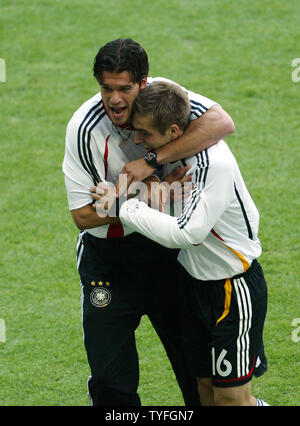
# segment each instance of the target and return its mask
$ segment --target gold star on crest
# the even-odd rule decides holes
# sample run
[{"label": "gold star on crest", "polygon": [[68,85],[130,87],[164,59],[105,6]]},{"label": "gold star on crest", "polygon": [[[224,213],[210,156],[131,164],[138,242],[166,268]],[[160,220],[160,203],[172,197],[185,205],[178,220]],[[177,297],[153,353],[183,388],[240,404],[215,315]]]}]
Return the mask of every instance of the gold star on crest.
[{"label": "gold star on crest", "polygon": [[97,283],[101,286],[103,286],[103,282],[101,281],[100,281]]},{"label": "gold star on crest", "polygon": [[95,284],[96,284],[94,280],[93,282],[92,280],[91,285],[95,286]]},{"label": "gold star on crest", "polygon": [[110,282],[107,281],[106,284],[106,286],[110,286]]}]

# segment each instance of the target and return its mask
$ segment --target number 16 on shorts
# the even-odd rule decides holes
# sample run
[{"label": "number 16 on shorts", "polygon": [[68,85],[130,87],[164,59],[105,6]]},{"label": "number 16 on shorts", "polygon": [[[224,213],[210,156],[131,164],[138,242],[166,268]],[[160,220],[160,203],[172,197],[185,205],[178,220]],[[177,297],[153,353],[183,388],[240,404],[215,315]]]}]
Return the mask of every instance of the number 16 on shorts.
[{"label": "number 16 on shorts", "polygon": [[227,353],[228,352],[224,349],[222,350],[216,361],[215,347],[212,347],[212,370],[213,376],[216,376],[216,374],[222,377],[225,377],[229,376],[232,371],[232,366],[230,362],[225,358]]}]

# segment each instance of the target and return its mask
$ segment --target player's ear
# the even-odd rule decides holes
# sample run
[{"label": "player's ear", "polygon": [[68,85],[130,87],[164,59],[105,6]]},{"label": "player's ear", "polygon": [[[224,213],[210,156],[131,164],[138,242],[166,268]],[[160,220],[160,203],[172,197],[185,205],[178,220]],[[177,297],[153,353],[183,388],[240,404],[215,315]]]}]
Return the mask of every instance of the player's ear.
[{"label": "player's ear", "polygon": [[147,84],[147,76],[144,76],[141,81],[140,86],[140,88],[141,90],[145,88]]},{"label": "player's ear", "polygon": [[171,140],[173,140],[180,136],[182,133],[182,131],[177,124],[172,124],[169,129],[171,138]]}]

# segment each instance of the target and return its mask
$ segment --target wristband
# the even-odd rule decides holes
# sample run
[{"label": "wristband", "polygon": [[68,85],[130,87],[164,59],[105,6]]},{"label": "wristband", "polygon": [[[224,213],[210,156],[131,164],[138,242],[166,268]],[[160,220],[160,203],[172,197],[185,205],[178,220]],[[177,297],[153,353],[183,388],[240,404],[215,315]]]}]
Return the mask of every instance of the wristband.
[{"label": "wristband", "polygon": [[161,169],[162,166],[158,164],[157,159],[157,153],[154,151],[156,150],[150,150],[144,155],[144,159],[147,163],[148,164],[155,169]]}]

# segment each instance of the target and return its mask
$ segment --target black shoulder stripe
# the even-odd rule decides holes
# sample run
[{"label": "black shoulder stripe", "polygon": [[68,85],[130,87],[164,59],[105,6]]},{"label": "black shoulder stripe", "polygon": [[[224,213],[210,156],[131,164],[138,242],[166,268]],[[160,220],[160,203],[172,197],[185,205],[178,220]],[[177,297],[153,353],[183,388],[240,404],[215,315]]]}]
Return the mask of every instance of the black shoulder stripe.
[{"label": "black shoulder stripe", "polygon": [[192,99],[190,101],[191,105],[192,104],[199,107],[199,106],[205,110],[209,109],[206,107],[206,106],[199,102],[197,102]]},{"label": "black shoulder stripe", "polygon": [[87,165],[90,171],[90,173],[93,178],[95,185],[101,180],[97,171],[94,164],[91,150],[90,145],[91,137],[91,133],[94,127],[98,124],[101,119],[105,114],[105,110],[103,113],[103,110],[99,110],[99,112],[95,112],[95,113],[86,125],[83,130],[82,137],[82,141],[83,141],[82,145],[86,162]]},{"label": "black shoulder stripe", "polygon": [[235,192],[241,208],[245,221],[248,233],[248,238],[252,240],[253,239],[253,235],[249,220],[247,216],[247,214],[243,203],[238,191],[236,187],[236,184],[234,183]]},{"label": "black shoulder stripe", "polygon": [[[209,165],[209,161],[208,152],[206,148],[204,151],[204,155],[203,157],[203,152],[201,152],[201,156],[202,156],[203,161],[202,165],[203,163],[205,166],[204,171],[203,182],[205,186],[208,170]],[[205,155],[205,159],[203,159],[203,158]]]},{"label": "black shoulder stripe", "polygon": [[183,229],[190,219],[192,215],[192,214],[196,207],[198,203],[200,196],[200,190],[197,186],[192,190],[189,201],[184,208],[183,213],[177,218],[177,222],[180,229]]},{"label": "black shoulder stripe", "polygon": [[192,109],[191,108],[190,115],[194,115],[198,118],[203,114],[200,114]]},{"label": "black shoulder stripe", "polygon": [[83,120],[78,129],[77,141],[78,151],[79,157],[83,167],[91,177],[95,185],[101,180],[94,164],[91,149],[90,147],[91,133],[93,129],[99,122],[103,117],[106,114],[101,101],[90,109]]},{"label": "black shoulder stripe", "polygon": [[208,108],[202,104],[198,102],[196,102],[192,100],[190,100],[191,106],[191,113],[195,115],[199,118],[202,115],[208,110]]},{"label": "black shoulder stripe", "polygon": [[196,154],[197,162],[197,167],[195,171],[195,187],[192,191],[190,195],[189,199],[184,209],[182,214],[177,218],[177,222],[180,229],[183,229],[189,221],[201,197],[201,192],[205,185],[208,170],[209,166],[209,158],[208,154],[207,149],[202,152]]}]

